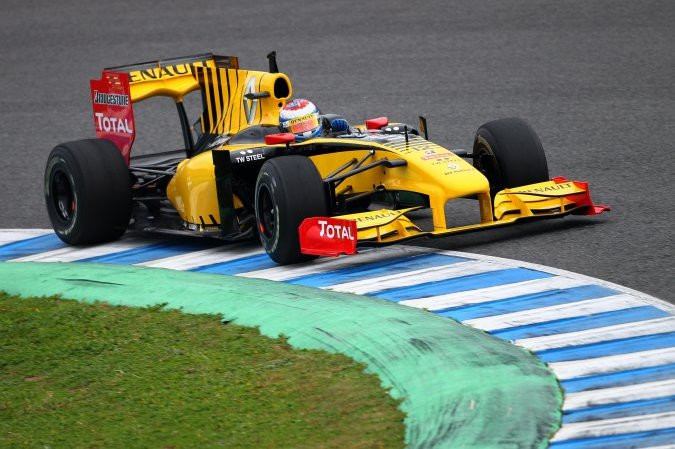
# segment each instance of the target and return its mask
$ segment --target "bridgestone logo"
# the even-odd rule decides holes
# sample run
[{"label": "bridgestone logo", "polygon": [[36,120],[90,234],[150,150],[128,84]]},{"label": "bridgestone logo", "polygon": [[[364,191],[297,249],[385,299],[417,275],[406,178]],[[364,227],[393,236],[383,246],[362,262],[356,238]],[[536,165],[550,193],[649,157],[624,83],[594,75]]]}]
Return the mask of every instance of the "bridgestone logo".
[{"label": "bridgestone logo", "polygon": [[96,91],[95,90],[94,103],[98,104],[102,104],[118,106],[129,106],[129,96],[120,94],[116,94],[104,93]]}]

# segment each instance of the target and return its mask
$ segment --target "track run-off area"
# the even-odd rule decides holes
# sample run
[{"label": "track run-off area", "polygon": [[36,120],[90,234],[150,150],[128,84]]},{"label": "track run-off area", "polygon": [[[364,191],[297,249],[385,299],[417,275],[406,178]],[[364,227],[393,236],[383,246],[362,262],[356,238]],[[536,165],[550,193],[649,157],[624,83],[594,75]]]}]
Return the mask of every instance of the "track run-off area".
[{"label": "track run-off area", "polygon": [[[506,341],[533,353],[557,377],[564,396],[560,409],[548,412],[561,414],[561,427],[549,438],[551,448],[624,448],[669,447],[675,436],[675,308],[664,301],[618,285],[561,270],[494,257],[410,246],[394,246],[364,251],[354,256],[322,259],[291,266],[276,266],[258,245],[252,243],[224,244],[204,239],[129,234],[118,242],[88,247],[67,247],[49,230],[0,230],[0,262],[80,262],[76,264],[26,264],[23,278],[21,264],[0,264],[0,288],[12,293],[35,294],[30,267],[53,267],[45,270],[103,270],[99,264],[150,267],[276,281],[299,286],[380,299],[375,301],[358,300],[365,304],[382,300],[432,312],[419,314],[458,329],[480,330],[478,340]],[[454,426],[425,440],[406,422],[410,447],[426,447],[420,441],[446,442],[451,447]],[[76,293],[97,283],[84,281],[62,295],[78,299]],[[164,271],[145,270],[162,274],[149,281],[155,285],[160,277],[175,286],[181,285]],[[452,420],[452,413],[439,409],[435,427],[443,429],[443,420]],[[533,424],[514,414],[512,423],[526,430]],[[433,382],[424,394],[433,396],[439,386]],[[385,386],[391,386],[384,375],[369,364],[369,369],[379,373]],[[94,280],[115,284],[110,274]],[[418,366],[418,377],[424,380],[425,366]],[[393,389],[393,393],[405,398],[406,391]],[[451,372],[445,373],[456,382],[463,382]],[[525,388],[519,392],[526,400],[530,394]],[[479,344],[485,358],[491,353]],[[249,319],[255,313],[240,313]],[[394,310],[414,311],[396,306]],[[452,347],[452,339],[444,342]]]}]

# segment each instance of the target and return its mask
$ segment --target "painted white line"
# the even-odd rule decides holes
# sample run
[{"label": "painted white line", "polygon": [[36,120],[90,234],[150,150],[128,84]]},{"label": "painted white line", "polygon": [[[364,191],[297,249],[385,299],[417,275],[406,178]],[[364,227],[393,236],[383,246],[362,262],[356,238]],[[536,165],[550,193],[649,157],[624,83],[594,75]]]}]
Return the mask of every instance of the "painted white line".
[{"label": "painted white line", "polygon": [[675,427],[675,412],[666,412],[664,413],[619,418],[566,424],[560,429],[550,442],[557,442],[566,440],[597,437],[650,431]]},{"label": "painted white line", "polygon": [[335,258],[321,258],[300,264],[286,266],[282,266],[239,274],[239,276],[255,278],[260,278],[277,281],[282,281],[302,276],[315,274],[347,268],[360,264],[371,263],[398,257],[412,256],[422,254],[431,253],[432,249],[424,248],[401,246],[390,246],[375,250],[369,249],[352,256],[343,256]]},{"label": "painted white line", "polygon": [[424,298],[401,301],[400,304],[431,310],[439,310],[451,307],[494,301],[515,297],[528,294],[533,294],[551,290],[562,289],[577,287],[588,284],[587,282],[563,277],[553,276],[555,277],[532,280],[468,291],[435,296]]},{"label": "painted white line", "polygon": [[597,313],[620,310],[643,304],[640,300],[629,295],[622,294],[613,296],[598,298],[571,303],[527,310],[505,314],[467,320],[462,323],[484,330],[488,331],[538,323],[566,318],[578,317]]},{"label": "painted white line", "polygon": [[618,387],[599,389],[565,394],[563,410],[572,410],[601,405],[611,404],[671,396],[675,396],[675,379],[664,380]]},{"label": "painted white line", "polygon": [[380,290],[418,285],[426,282],[446,280],[446,279],[465,276],[503,269],[503,265],[497,264],[490,262],[483,262],[467,261],[444,266],[439,266],[415,270],[407,272],[384,276],[363,280],[334,285],[324,288],[336,291],[353,293],[358,294],[364,294]]},{"label": "painted white line", "polygon": [[649,335],[671,332],[675,331],[675,316],[674,316],[636,322],[631,322],[618,325],[595,328],[581,331],[551,335],[517,340],[513,341],[514,344],[524,347],[532,351],[540,351],[548,349],[582,345],[626,338]]},{"label": "painted white line", "polygon": [[136,265],[158,268],[163,268],[177,270],[187,270],[202,266],[232,261],[241,258],[263,254],[264,252],[259,245],[254,245],[248,243],[241,245],[234,244],[230,245],[226,244],[221,246],[204,250],[195,251],[180,255],[163,258],[145,262]]},{"label": "painted white line", "polygon": [[0,229],[0,245],[11,243],[18,241],[32,238],[54,233],[52,230],[42,229]]},{"label": "painted white line", "polygon": [[515,267],[528,268],[545,272],[559,276],[562,276],[585,281],[589,284],[594,284],[617,290],[624,293],[629,294],[641,299],[647,303],[675,315],[675,305],[642,292],[614,283],[582,274],[538,264],[486,255],[445,250],[447,251],[437,251],[437,254],[445,254],[453,256],[470,258],[476,260],[490,261],[507,265],[511,267]]},{"label": "painted white line", "polygon": [[650,367],[675,363],[675,348],[668,348],[651,350],[580,360],[548,363],[548,365],[554,372],[558,378],[562,380],[586,376]]},{"label": "painted white line", "polygon": [[643,447],[640,449],[675,449],[675,444],[667,444],[669,445],[651,446],[647,447]]},{"label": "painted white line", "polygon": [[109,243],[89,246],[85,247],[77,246],[67,246],[56,250],[34,254],[27,256],[10,260],[13,262],[26,262],[30,261],[37,262],[69,262],[116,253],[133,249],[157,242],[146,239],[129,238]]}]

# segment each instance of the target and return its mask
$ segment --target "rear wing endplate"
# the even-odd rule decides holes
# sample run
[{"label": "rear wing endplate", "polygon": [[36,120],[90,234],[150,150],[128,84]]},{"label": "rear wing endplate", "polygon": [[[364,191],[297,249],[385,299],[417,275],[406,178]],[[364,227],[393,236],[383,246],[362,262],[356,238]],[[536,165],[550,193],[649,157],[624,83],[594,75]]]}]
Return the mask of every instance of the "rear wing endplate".
[{"label": "rear wing endplate", "polygon": [[96,134],[97,138],[110,140],[118,147],[127,164],[129,164],[131,148],[135,138],[135,127],[129,83],[129,77],[127,73],[104,70],[100,80],[90,80],[91,94]]}]

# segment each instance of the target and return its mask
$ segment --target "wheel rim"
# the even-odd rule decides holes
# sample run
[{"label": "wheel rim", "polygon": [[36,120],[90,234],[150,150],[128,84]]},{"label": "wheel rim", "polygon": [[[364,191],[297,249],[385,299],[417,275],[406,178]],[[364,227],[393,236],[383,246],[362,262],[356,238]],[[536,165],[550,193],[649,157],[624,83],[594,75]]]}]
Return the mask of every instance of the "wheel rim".
[{"label": "wheel rim", "polygon": [[271,239],[274,234],[276,227],[276,215],[271,193],[266,185],[260,186],[258,191],[257,214],[259,226],[259,230],[266,239]]},{"label": "wheel rim", "polygon": [[75,215],[76,203],[74,189],[69,177],[63,170],[57,170],[52,174],[51,185],[51,197],[54,209],[58,217],[62,220],[67,222],[71,222]]}]

